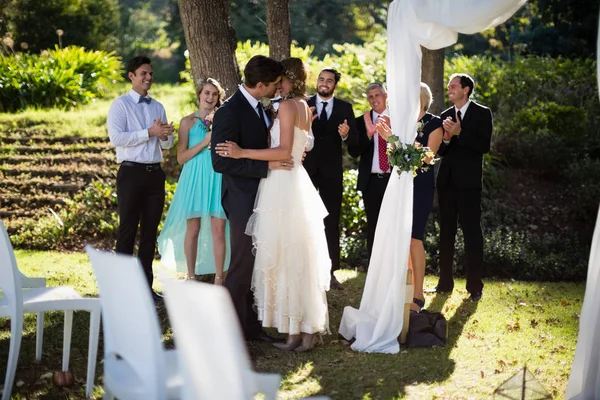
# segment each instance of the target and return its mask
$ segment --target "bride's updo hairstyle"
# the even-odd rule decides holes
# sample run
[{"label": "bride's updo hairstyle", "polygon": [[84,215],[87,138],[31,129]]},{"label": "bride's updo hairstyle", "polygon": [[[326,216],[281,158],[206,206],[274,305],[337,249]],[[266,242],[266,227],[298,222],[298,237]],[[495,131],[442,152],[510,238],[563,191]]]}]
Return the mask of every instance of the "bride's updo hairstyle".
[{"label": "bride's updo hairstyle", "polygon": [[290,98],[298,96],[299,97],[306,98],[306,81],[307,75],[306,68],[303,62],[300,58],[288,58],[281,61],[284,68],[284,76],[291,80],[293,83],[293,87],[292,92],[289,93],[288,96]]}]

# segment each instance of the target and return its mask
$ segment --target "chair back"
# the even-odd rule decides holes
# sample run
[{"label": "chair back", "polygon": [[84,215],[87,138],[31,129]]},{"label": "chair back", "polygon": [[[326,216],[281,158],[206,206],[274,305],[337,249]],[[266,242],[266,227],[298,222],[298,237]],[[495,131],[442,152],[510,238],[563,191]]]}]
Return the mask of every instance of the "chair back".
[{"label": "chair back", "polygon": [[85,248],[89,257],[96,277],[102,309],[104,340],[105,373],[109,373],[106,369],[107,361],[120,357],[139,380],[135,385],[140,385],[148,392],[147,399],[166,399],[166,382],[164,352],[161,340],[161,332],[153,300],[141,265],[138,259],[132,256],[100,251],[88,245]]},{"label": "chair back", "polygon": [[184,399],[196,400],[215,399],[245,400],[253,398],[255,385],[252,378],[250,361],[233,304],[230,296],[226,289],[220,286],[196,282],[176,282],[162,275],[166,304],[174,334],[174,339],[179,352],[179,360],[185,383]]},{"label": "chair back", "polygon": [[2,290],[8,303],[8,311],[12,319],[23,315],[23,306],[22,289],[20,277],[16,262],[12,245],[9,238],[8,233],[2,221],[0,221],[0,290]]}]

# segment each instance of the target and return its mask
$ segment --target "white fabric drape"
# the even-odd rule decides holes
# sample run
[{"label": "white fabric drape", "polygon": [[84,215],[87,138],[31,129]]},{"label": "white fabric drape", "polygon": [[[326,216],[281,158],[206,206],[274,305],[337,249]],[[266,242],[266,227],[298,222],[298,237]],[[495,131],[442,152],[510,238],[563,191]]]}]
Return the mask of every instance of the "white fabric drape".
[{"label": "white fabric drape", "polygon": [[[600,398],[600,334],[600,291],[597,286],[600,281],[600,210],[599,212],[591,247],[585,294],[580,320],[580,328],[576,350],[566,394],[566,399],[583,400]],[[598,34],[597,69],[597,77],[600,97],[600,21],[599,23]]]},{"label": "white fabric drape", "polygon": [[[527,0],[394,0],[388,8],[387,57],[387,75],[389,110],[394,132],[404,143],[413,143],[416,133],[416,125],[418,114],[422,55],[420,46],[435,49],[448,46],[456,42],[458,33],[474,33],[493,27],[506,21]],[[376,230],[372,254],[360,308],[345,307],[338,332],[348,339],[355,338],[352,349],[367,352],[397,353],[399,349],[397,338],[402,329],[406,271],[409,253],[412,218],[412,201],[413,179],[411,174],[404,173],[399,177],[394,170],[384,197]]]}]

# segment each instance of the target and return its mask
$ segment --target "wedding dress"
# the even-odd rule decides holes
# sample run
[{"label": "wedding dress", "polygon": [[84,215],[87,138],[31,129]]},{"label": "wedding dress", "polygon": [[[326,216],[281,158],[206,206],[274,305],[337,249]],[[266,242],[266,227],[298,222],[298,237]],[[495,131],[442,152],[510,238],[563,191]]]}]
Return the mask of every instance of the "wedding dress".
[{"label": "wedding dress", "polygon": [[[329,288],[331,264],[328,252],[323,220],[327,211],[302,164],[302,157],[309,133],[295,126],[292,153],[294,167],[291,171],[270,169],[267,178],[261,180],[256,198],[254,212],[247,225],[246,234],[251,235],[256,256],[252,281],[256,310],[263,327],[276,327],[279,332],[291,334],[329,332],[326,292]],[[271,147],[280,146],[280,119],[276,119],[271,130]]]}]

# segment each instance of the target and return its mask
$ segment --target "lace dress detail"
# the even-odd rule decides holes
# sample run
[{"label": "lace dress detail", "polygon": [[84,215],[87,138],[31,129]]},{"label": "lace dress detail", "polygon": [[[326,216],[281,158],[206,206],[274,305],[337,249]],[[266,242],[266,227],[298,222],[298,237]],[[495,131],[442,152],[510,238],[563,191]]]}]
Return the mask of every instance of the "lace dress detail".
[{"label": "lace dress detail", "polygon": [[[308,132],[295,127],[292,151],[294,166],[293,171],[271,170],[266,178],[261,181],[255,203],[254,213],[247,224],[246,233],[252,236],[255,255],[255,262],[252,283],[257,313],[264,327],[276,327],[279,332],[288,334],[329,332],[328,314],[326,292],[329,288],[331,263],[328,253],[323,221],[327,211],[302,164],[302,155],[308,139]],[[276,119],[271,130],[271,147],[280,146],[280,121]]]}]

